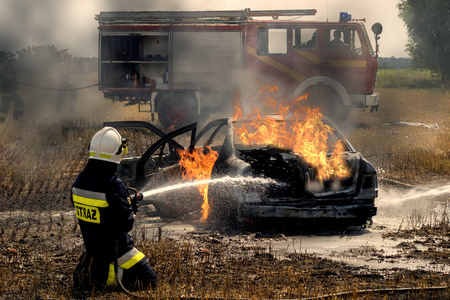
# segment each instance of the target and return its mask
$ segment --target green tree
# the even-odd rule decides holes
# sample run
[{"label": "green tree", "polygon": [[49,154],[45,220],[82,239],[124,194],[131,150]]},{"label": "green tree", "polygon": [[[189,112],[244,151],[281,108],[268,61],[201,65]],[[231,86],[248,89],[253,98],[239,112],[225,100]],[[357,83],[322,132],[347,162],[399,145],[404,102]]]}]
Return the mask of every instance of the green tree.
[{"label": "green tree", "polygon": [[408,36],[407,50],[413,59],[413,66],[420,68],[426,68],[441,74],[441,78],[446,81],[450,80],[450,0],[401,0],[398,5],[399,15],[403,20],[407,28]]},{"label": "green tree", "polygon": [[18,56],[17,69],[17,73],[48,74],[52,72],[57,72],[61,58],[61,51],[59,51],[55,45],[42,45],[40,46],[33,46],[17,51]]}]

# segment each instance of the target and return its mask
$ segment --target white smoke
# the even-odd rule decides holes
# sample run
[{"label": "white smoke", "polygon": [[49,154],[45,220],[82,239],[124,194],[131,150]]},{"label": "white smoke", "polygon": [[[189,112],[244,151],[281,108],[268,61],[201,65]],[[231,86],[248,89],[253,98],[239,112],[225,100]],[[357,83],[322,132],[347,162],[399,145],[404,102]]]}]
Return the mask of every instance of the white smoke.
[{"label": "white smoke", "polygon": [[423,186],[414,188],[396,187],[380,187],[379,192],[379,196],[376,200],[376,205],[378,208],[377,216],[374,217],[374,223],[394,230],[409,228],[415,228],[420,225],[433,223],[446,216],[448,217],[448,208],[450,204],[450,184],[443,184],[439,186]]},{"label": "white smoke", "polygon": [[[353,18],[365,18],[369,33],[373,23],[378,22],[382,23],[385,30],[382,34],[381,56],[407,57],[405,50],[407,38],[406,29],[398,15],[397,1],[387,0],[367,0],[359,2],[352,0],[331,1],[327,0],[312,1],[308,0],[281,0],[277,1],[267,0],[228,1],[208,0],[191,0],[187,1],[175,0],[132,0],[126,1],[104,0],[93,1],[87,0],[67,0],[63,1],[43,0],[38,1],[32,0],[2,0],[0,14],[0,44],[4,51],[14,51],[31,46],[54,44],[60,49],[68,48],[76,57],[97,57],[98,22],[93,17],[100,12],[118,10],[128,11],[159,10],[239,10],[247,8],[254,10],[285,9],[317,9],[317,16],[301,18],[306,20],[329,21],[338,21],[340,11],[351,13]],[[373,45],[373,35],[368,33]]]},{"label": "white smoke", "polygon": [[440,186],[436,187],[419,187],[406,190],[402,189],[394,188],[380,188],[379,195],[377,202],[377,206],[381,208],[386,208],[410,206],[417,206],[418,203],[434,202],[436,198],[449,198],[450,194],[450,184]]}]

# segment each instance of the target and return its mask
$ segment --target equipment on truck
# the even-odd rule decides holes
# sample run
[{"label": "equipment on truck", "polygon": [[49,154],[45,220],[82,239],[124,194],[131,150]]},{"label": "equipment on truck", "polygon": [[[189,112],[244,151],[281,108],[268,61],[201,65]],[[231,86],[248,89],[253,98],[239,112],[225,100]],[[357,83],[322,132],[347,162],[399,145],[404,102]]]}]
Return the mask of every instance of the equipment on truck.
[{"label": "equipment on truck", "polygon": [[[99,86],[105,97],[115,101],[123,101],[130,105],[137,104],[140,111],[151,112],[153,121],[156,112],[163,126],[168,127],[172,125],[178,127],[208,116],[212,113],[230,113],[233,105],[230,97],[236,90],[243,91],[249,84],[248,77],[270,82],[276,82],[283,94],[295,97],[308,92],[310,104],[321,107],[324,114],[336,121],[344,121],[350,109],[378,109],[379,95],[374,90],[377,70],[378,40],[382,29],[381,24],[372,27],[377,45],[374,52],[362,20],[353,20],[348,13],[340,13],[340,22],[323,22],[292,19],[282,21],[282,17],[314,16],[317,12],[313,9],[295,10],[256,10],[245,9],[228,11],[176,11],[102,12],[95,16],[99,23]],[[336,49],[330,45],[335,35],[341,35],[343,46]]]}]

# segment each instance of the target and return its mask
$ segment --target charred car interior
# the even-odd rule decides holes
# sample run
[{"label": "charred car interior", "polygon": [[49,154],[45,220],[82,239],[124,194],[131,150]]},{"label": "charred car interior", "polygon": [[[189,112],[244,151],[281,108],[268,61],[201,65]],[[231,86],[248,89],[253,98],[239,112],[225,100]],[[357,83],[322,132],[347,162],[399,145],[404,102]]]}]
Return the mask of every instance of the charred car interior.
[{"label": "charred car interior", "polygon": [[[331,149],[337,141],[341,141],[339,155],[342,159],[341,164],[346,170],[343,176],[329,175],[321,175],[321,169],[309,162],[307,156],[280,143],[248,143],[242,131],[247,125],[232,118],[224,118],[209,122],[197,135],[197,122],[166,134],[149,123],[141,122],[109,122],[104,124],[118,128],[144,127],[151,130],[162,138],[155,143],[141,156],[124,159],[119,168],[119,175],[127,185],[135,187],[144,192],[144,202],[153,205],[161,219],[199,218],[218,224],[225,224],[231,226],[250,224],[263,224],[269,222],[294,222],[298,224],[326,224],[334,226],[365,226],[377,212],[375,201],[378,190],[376,171],[372,165],[348,142],[340,131],[326,117],[321,120],[332,129],[326,134],[327,148]],[[329,150],[323,158],[329,160],[336,156]],[[189,169],[197,169],[199,175],[189,176]],[[278,120],[283,128],[288,126],[289,120]],[[164,187],[168,190],[162,193],[150,192]],[[208,163],[199,164],[200,159]]]}]

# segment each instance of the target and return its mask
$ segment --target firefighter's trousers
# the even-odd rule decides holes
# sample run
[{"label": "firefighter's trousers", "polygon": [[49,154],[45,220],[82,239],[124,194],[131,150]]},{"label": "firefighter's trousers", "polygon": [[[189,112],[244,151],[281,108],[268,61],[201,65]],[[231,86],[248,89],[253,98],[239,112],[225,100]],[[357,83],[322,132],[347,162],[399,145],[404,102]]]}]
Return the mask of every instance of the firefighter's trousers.
[{"label": "firefighter's trousers", "polygon": [[[79,262],[75,269],[73,274],[74,286],[77,288],[84,290],[90,290],[94,288],[101,290],[111,286],[108,282],[113,265],[112,263],[106,264],[95,259],[85,252],[80,257]],[[157,278],[156,274],[148,264],[148,259],[144,257],[141,261],[137,263],[129,269],[119,269],[119,275],[118,277],[124,287],[129,290],[144,289],[151,285],[153,288],[156,286]]]},{"label": "firefighter's trousers", "polygon": [[13,103],[14,101],[14,112],[13,112],[15,121],[16,120],[18,119],[23,115],[23,111],[24,105],[22,97],[18,94],[13,94],[15,95],[2,95],[1,97],[0,114],[0,123],[5,121],[12,101]]}]

